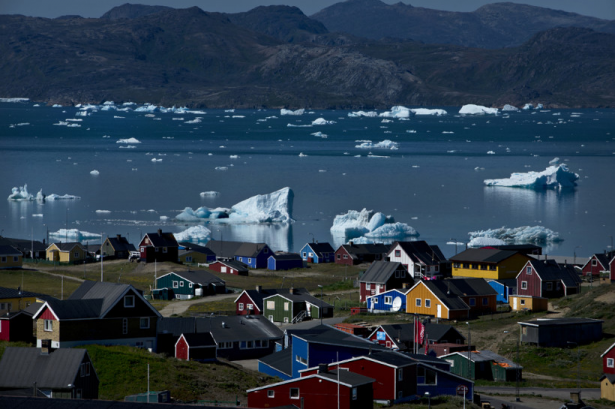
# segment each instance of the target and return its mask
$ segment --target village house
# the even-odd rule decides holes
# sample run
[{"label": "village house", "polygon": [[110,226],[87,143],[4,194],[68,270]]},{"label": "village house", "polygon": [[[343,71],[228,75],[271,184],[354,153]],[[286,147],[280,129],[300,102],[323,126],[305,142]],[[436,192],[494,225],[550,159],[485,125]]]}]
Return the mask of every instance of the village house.
[{"label": "village house", "polygon": [[253,269],[267,268],[267,260],[273,252],[266,243],[233,242],[231,241],[214,241],[212,240],[207,243],[207,247],[215,253],[218,261],[231,260],[235,260],[240,262]]},{"label": "village house", "polygon": [[615,343],[608,347],[605,351],[601,356],[603,363],[603,375],[600,380],[601,384],[601,398],[613,401],[615,401]]},{"label": "village house", "polygon": [[522,381],[522,367],[506,358],[489,350],[471,351],[468,358],[468,350],[464,352],[455,352],[445,355],[439,357],[447,361],[451,364],[450,371],[467,379],[509,382]]},{"label": "village house", "polygon": [[510,295],[510,303],[511,311],[531,311],[533,312],[548,311],[548,298],[525,295]]},{"label": "village house", "polygon": [[452,265],[452,277],[469,277],[499,280],[497,279],[515,278],[523,266],[531,258],[516,251],[506,250],[501,250],[493,248],[470,248],[450,258]]},{"label": "village house", "polygon": [[206,362],[215,360],[217,357],[217,345],[210,333],[182,333],[175,344],[175,358],[180,360]]},{"label": "village house", "polygon": [[91,344],[138,346],[155,350],[157,320],[161,317],[160,313],[148,303],[140,291],[127,284],[85,281],[67,300],[47,300],[32,317],[36,323],[37,347],[41,347],[43,340],[50,339],[52,348],[70,348],[75,346]]},{"label": "village house", "polygon": [[69,263],[83,263],[88,257],[88,253],[85,247],[80,242],[68,242],[66,243],[52,243],[46,250],[47,260],[56,262]]},{"label": "village house", "polygon": [[517,281],[515,277],[510,279],[500,279],[488,280],[489,285],[496,290],[498,294],[495,300],[499,303],[505,304],[509,304],[510,298],[513,294],[514,296],[517,292]]},{"label": "village house", "polygon": [[275,253],[270,256],[267,260],[267,269],[274,271],[280,271],[294,269],[299,269],[304,267],[304,262],[300,255],[296,253]]},{"label": "village house", "polygon": [[0,361],[0,391],[11,391],[15,394],[20,395],[26,393],[32,397],[33,390],[49,398],[82,399],[98,399],[99,380],[88,353],[86,349],[79,349],[65,348],[56,350],[45,344],[42,348],[14,347],[7,347]]},{"label": "village house", "polygon": [[289,291],[286,289],[263,289],[262,286],[256,286],[256,290],[244,290],[234,301],[236,308],[236,315],[262,315],[264,310],[263,305],[263,299],[268,296],[277,294],[279,292]]},{"label": "village house", "polygon": [[9,238],[0,236],[0,248],[5,245],[10,246],[17,250],[21,253],[23,258],[38,259],[46,259],[46,249],[48,246],[43,242],[35,240],[20,239],[14,238]]},{"label": "village house", "polygon": [[18,311],[8,312],[5,310],[0,311],[0,341],[15,342],[24,342],[32,345],[36,340],[34,334],[35,326],[32,318],[34,312],[40,308],[41,304],[35,302],[26,308]]},{"label": "village house", "polygon": [[176,263],[178,262],[179,245],[174,236],[173,233],[167,232],[163,233],[161,229],[159,229],[154,233],[146,233],[139,244],[140,260],[147,262],[161,262],[170,261]]},{"label": "village house", "polygon": [[606,252],[593,254],[585,264],[581,267],[582,275],[586,277],[591,277],[593,280],[598,281],[602,272],[608,273],[611,280],[615,280],[615,276],[613,275],[615,263],[615,251]]},{"label": "village house", "polygon": [[535,320],[524,322],[519,322],[521,333],[520,341],[526,343],[547,347],[570,347],[571,343],[579,345],[594,342],[602,339],[602,324],[605,321],[585,318],[539,318]]},{"label": "village house", "polygon": [[560,265],[553,260],[532,260],[527,261],[516,277],[517,283],[517,295],[550,298],[557,298],[579,293],[581,280],[573,267]]},{"label": "village house", "polygon": [[461,319],[476,315],[497,312],[497,293],[483,278],[456,278],[458,279],[436,280],[428,281],[420,280],[407,292],[406,312],[410,314],[427,315],[447,319]]},{"label": "village house", "polygon": [[242,276],[249,276],[249,270],[247,265],[239,261],[233,260],[225,260],[219,259],[211,264],[209,264],[208,268],[213,271],[218,273],[235,275]]},{"label": "village house", "polygon": [[291,287],[288,291],[280,291],[276,294],[267,296],[263,298],[263,315],[268,318],[271,322],[290,323],[294,323],[299,322],[305,319],[329,318],[333,316],[333,306],[320,299],[313,296],[304,288],[295,288]]},{"label": "village house", "polygon": [[[409,351],[413,351],[416,338],[415,333],[416,323],[408,323],[406,324],[386,324],[378,326],[367,338],[373,342],[394,350]],[[429,350],[432,344],[449,343],[461,344],[465,343],[465,338],[453,327],[449,325],[432,323],[423,323],[424,329],[424,339],[422,343],[420,339],[418,339],[421,349],[423,344],[427,345]]]},{"label": "village house", "polygon": [[328,243],[311,242],[313,243],[306,243],[300,251],[300,255],[305,262],[317,264],[326,263],[331,263],[335,261],[335,251],[331,245]]},{"label": "village house", "polygon": [[364,263],[369,263],[376,261],[385,260],[389,249],[389,247],[381,243],[371,244],[356,244],[351,241],[347,244],[341,245],[335,252],[335,263],[337,264],[356,265]]},{"label": "village house", "polygon": [[0,311],[14,311],[12,312],[20,311],[26,308],[30,305],[36,302],[43,302],[50,299],[55,299],[53,297],[46,295],[23,290],[19,288],[15,289],[14,288],[0,287]]},{"label": "village house", "polygon": [[410,288],[414,283],[414,279],[400,262],[390,262],[381,260],[379,261],[374,261],[360,278],[360,302],[366,302],[367,297],[379,294],[387,291],[393,289]]},{"label": "village house", "polygon": [[402,263],[406,269],[413,278],[430,279],[441,277],[447,272],[448,262],[447,260],[437,245],[430,245],[424,241],[398,241],[393,243],[387,255],[389,261]]},{"label": "village house", "polygon": [[226,293],[226,282],[211,273],[203,270],[198,271],[181,271],[171,272],[156,278],[156,289],[152,290],[154,298],[165,299],[190,299],[196,297]]},{"label": "village house", "polygon": [[366,300],[366,304],[369,312],[374,313],[386,313],[391,312],[406,311],[406,295],[410,288],[404,289],[393,289],[371,296],[367,296]]},{"label": "village house", "polygon": [[179,252],[178,254],[179,262],[186,264],[207,264],[212,263],[216,261],[216,256],[214,252],[209,248],[205,246],[201,246],[193,243],[187,242],[179,242]]},{"label": "village house", "polygon": [[117,259],[127,259],[131,252],[136,252],[136,248],[133,244],[129,243],[127,239],[118,234],[114,237],[108,237],[103,244],[102,248],[103,248],[104,257],[107,257]]}]

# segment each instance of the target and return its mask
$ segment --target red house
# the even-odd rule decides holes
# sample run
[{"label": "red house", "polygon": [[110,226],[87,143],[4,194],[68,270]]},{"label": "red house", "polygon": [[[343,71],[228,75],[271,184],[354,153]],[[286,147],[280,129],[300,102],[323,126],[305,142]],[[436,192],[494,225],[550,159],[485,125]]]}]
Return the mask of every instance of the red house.
[{"label": "red house", "polygon": [[276,294],[280,291],[277,289],[263,289],[262,286],[256,286],[256,290],[244,290],[234,301],[236,308],[236,315],[262,315],[263,311],[263,298]]},{"label": "red house", "polygon": [[141,260],[147,262],[160,262],[169,261],[178,263],[179,245],[172,233],[168,232],[163,233],[161,229],[158,229],[156,233],[146,233],[139,245],[140,257]]},{"label": "red house", "polygon": [[33,335],[33,325],[32,314],[25,311],[25,310],[14,312],[7,312],[0,316],[0,341],[33,343],[35,339]]},{"label": "red house", "polygon": [[600,356],[603,360],[603,374],[615,374],[615,342]]},{"label": "red house", "polygon": [[[344,370],[340,371],[329,371],[326,365],[321,365],[317,373],[303,377],[248,390],[248,407],[257,409],[293,405],[306,408],[330,408],[335,406],[341,409],[373,409],[373,391],[372,386],[374,379]],[[337,404],[339,398],[339,407]]]},{"label": "red house", "polygon": [[207,361],[216,359],[217,353],[217,346],[210,333],[188,333],[181,335],[175,345],[175,358],[185,360]]},{"label": "red house", "polygon": [[556,298],[579,293],[580,279],[572,266],[560,265],[553,260],[530,260],[525,265],[517,276],[517,294],[527,296],[551,298]]},{"label": "red house", "polygon": [[[329,371],[335,370],[339,367],[347,370],[353,373],[374,378],[373,389],[373,398],[376,402],[395,401],[399,402],[408,399],[417,394],[417,383],[410,380],[416,380],[416,362],[410,359],[400,355],[383,352],[379,352],[366,356],[357,357],[336,363],[328,364]],[[300,372],[302,378],[308,376],[314,375],[318,372],[318,368],[311,368]]]},{"label": "red house", "polygon": [[413,277],[409,274],[404,265],[398,262],[378,261],[374,261],[360,279],[360,302],[365,302],[367,297],[382,293],[391,289],[406,288],[412,287],[414,283]]},{"label": "red house", "polygon": [[611,280],[615,279],[612,268],[614,264],[615,258],[615,251],[612,251],[607,253],[608,252],[593,255],[582,268],[582,275],[587,276],[591,275],[595,278],[599,278],[601,271],[609,271]]},{"label": "red house", "polygon": [[385,260],[389,249],[389,247],[383,244],[355,244],[352,242],[347,243],[349,244],[342,245],[335,251],[335,263],[338,264],[355,265],[363,263],[369,263],[380,260]]},{"label": "red house", "polygon": [[208,268],[219,273],[237,275],[248,276],[249,271],[247,267],[244,263],[235,260],[227,261],[223,260],[219,260],[210,264]]}]

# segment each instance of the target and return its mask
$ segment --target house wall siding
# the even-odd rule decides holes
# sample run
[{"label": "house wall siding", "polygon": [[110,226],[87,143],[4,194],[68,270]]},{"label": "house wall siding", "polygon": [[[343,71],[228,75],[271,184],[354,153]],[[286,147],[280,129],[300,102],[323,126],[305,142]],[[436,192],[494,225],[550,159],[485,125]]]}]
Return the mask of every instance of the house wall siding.
[{"label": "house wall siding", "polygon": [[[531,264],[527,263],[522,269],[517,278],[517,294],[538,297],[542,297],[542,281]],[[527,288],[523,289],[523,282],[527,282]],[[528,274],[527,267],[531,267],[531,274]]]},{"label": "house wall siding", "polygon": [[[243,293],[237,300],[235,304],[236,308],[236,315],[261,315],[261,312],[258,307],[247,294]],[[248,303],[253,305],[253,310],[249,311],[247,307]],[[238,309],[241,302],[243,305],[243,310]]]},{"label": "house wall siding", "polygon": [[[421,282],[406,294],[406,312],[410,314],[430,315],[431,316],[437,317],[438,305],[441,305],[441,318],[446,319],[453,319],[446,305],[440,302],[436,296]],[[425,307],[425,300],[430,299],[431,305],[429,308]],[[421,300],[421,307],[416,307],[416,300],[420,298]],[[463,313],[468,314],[464,309]]]},{"label": "house wall siding", "polygon": [[612,348],[609,352],[602,357],[603,361],[603,373],[608,374],[615,374],[615,367],[608,367],[607,364],[607,360],[608,358],[613,359],[615,360],[615,348]]},{"label": "house wall siding", "polygon": [[188,345],[184,338],[180,337],[175,347],[175,358],[183,360],[188,360],[189,358],[189,350]]},{"label": "house wall siding", "polygon": [[351,256],[344,248],[340,246],[341,247],[337,249],[335,253],[335,262],[336,264],[349,265],[359,264],[359,259],[355,262]]},{"label": "house wall siding", "polygon": [[[2,262],[2,258],[0,258],[0,269],[4,269],[19,268],[23,266],[23,262],[22,257],[21,255],[17,256],[9,255],[2,255],[2,257],[6,257],[6,261]],[[17,257],[17,261],[15,261],[14,257]]]},{"label": "house wall siding", "polygon": [[608,378],[605,377],[601,382],[601,398],[613,401],[615,401],[615,384],[611,383]]},{"label": "house wall siding", "polygon": [[[455,263],[459,263],[456,260],[450,260],[453,262],[452,273],[453,277],[472,277],[488,279],[500,279],[515,278],[521,269],[529,259],[529,257],[521,254],[514,254],[514,255],[496,264],[496,270],[489,270],[489,266],[484,270],[480,269],[480,265],[484,265],[488,263],[474,262],[468,262],[470,268],[463,268],[463,262],[460,262],[460,267],[455,267]],[[479,269],[473,269],[471,264],[478,264]]]},{"label": "house wall siding", "polygon": [[[264,315],[269,319],[270,316],[273,316],[273,322],[285,322],[285,317],[287,320],[286,322],[291,322],[294,316],[293,314],[294,310],[293,302],[280,296],[276,295],[263,300],[263,305]],[[275,305],[273,309],[268,308],[267,304],[269,301],[273,301]],[[288,303],[288,310],[285,310],[285,303]]]},{"label": "house wall siding", "polygon": [[[190,285],[191,282],[173,273],[170,273],[166,275],[161,277],[156,280],[156,287],[160,289],[161,288],[167,288],[175,294],[188,295],[194,295],[195,288],[193,283],[192,289]],[[177,282],[177,288],[174,287],[173,282]]]}]

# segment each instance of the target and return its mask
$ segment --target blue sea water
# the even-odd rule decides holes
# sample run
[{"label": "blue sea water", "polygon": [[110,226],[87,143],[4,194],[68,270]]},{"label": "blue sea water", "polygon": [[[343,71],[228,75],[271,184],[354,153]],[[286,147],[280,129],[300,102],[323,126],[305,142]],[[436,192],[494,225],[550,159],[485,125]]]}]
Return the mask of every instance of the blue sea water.
[{"label": "blue sea water", "polygon": [[[142,112],[97,111],[86,117],[75,116],[79,109],[74,107],[55,108],[25,103],[0,103],[0,193],[8,197],[12,188],[26,184],[31,192],[79,195],[82,199],[41,203],[0,200],[0,235],[43,240],[47,232],[67,227],[105,235],[126,234],[133,243],[143,234],[160,228],[177,233],[193,225],[173,220],[185,207],[229,207],[249,197],[289,187],[295,192],[292,225],[207,225],[215,239],[267,242],[274,250],[297,251],[311,239],[339,244],[329,232],[335,215],[365,208],[380,211],[415,228],[422,239],[439,246],[448,257],[454,254],[455,246],[445,244],[450,241],[468,242],[468,232],[501,227],[543,226],[559,233],[564,242],[547,246],[547,254],[587,256],[610,248],[615,230],[614,192],[612,180],[615,169],[615,111],[598,109],[522,111],[498,116],[458,116],[459,107],[445,107],[447,116],[414,116],[405,121],[382,122],[383,118],[350,118],[347,111],[311,111],[299,116],[281,116],[279,110],[205,110],[204,114],[153,113],[154,118]],[[508,178],[512,172],[543,171],[555,156],[581,176],[576,189],[568,191],[542,191],[484,186],[483,179]],[[387,139],[399,143],[399,150],[355,148],[362,140],[381,141]],[[142,142],[129,149],[116,141],[132,137]],[[78,127],[52,125],[68,119],[82,119]],[[317,118],[323,118],[335,124],[308,126]],[[220,191],[217,197],[200,198],[202,191]],[[323,138],[310,135],[320,131],[328,136]],[[200,123],[186,123],[200,116]],[[96,176],[89,174],[94,169],[101,173]]]}]

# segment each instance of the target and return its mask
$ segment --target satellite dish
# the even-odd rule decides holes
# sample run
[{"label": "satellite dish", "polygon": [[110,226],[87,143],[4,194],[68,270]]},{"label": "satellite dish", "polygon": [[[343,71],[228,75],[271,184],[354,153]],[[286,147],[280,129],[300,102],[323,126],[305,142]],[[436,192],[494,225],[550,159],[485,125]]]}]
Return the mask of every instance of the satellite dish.
[{"label": "satellite dish", "polygon": [[402,305],[402,301],[401,297],[398,296],[397,298],[396,296],[393,302],[391,310],[395,312],[399,311]]}]

